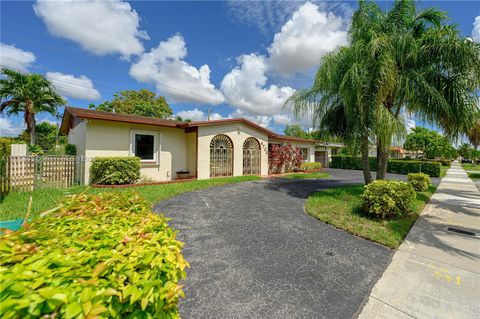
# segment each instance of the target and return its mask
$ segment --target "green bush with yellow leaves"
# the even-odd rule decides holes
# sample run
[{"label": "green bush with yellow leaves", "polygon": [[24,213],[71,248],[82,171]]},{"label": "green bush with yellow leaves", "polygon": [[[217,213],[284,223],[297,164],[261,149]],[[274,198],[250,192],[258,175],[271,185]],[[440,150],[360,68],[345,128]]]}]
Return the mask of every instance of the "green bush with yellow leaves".
[{"label": "green bush with yellow leaves", "polygon": [[317,170],[321,168],[321,163],[317,162],[303,162],[300,166],[300,170],[302,171],[306,171]]},{"label": "green bush with yellow leaves", "polygon": [[0,307],[3,318],[167,318],[178,318],[177,302],[180,297],[185,297],[179,282],[185,278],[188,265],[181,253],[183,244],[176,239],[176,231],[169,227],[166,218],[152,213],[150,207],[138,194],[131,192],[103,193],[99,195],[79,195],[67,199],[56,212],[36,219],[18,231],[0,234],[0,275],[2,282],[0,289]]}]

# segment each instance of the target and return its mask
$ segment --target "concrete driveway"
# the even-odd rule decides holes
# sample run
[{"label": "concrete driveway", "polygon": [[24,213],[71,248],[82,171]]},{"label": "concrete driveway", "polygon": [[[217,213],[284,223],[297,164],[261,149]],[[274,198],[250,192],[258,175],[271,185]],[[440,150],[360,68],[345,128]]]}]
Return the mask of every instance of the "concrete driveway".
[{"label": "concrete driveway", "polygon": [[308,216],[303,210],[303,204],[308,195],[319,190],[352,183],[361,183],[363,179],[361,171],[329,170],[333,178],[326,180],[302,180],[274,179],[240,183],[184,194],[158,204],[154,209],[172,218],[170,223],[180,231],[178,239],[186,243],[183,253],[191,265],[186,280],[186,298],[180,302],[180,311],[183,318],[349,318],[356,317],[376,281],[390,262],[393,251],[387,248],[336,229]]}]

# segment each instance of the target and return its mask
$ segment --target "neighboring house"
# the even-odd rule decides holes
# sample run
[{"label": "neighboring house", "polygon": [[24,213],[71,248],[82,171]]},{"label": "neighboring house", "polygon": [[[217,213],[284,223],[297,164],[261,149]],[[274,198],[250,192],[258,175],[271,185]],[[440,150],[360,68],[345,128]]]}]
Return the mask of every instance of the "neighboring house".
[{"label": "neighboring house", "polygon": [[[66,107],[60,130],[62,134],[67,134],[69,143],[77,146],[77,154],[88,159],[109,156],[140,156],[142,166],[141,173],[156,181],[165,181],[177,179],[177,172],[188,171],[193,178],[204,179],[221,176],[260,175],[269,175],[268,156],[269,144],[289,144],[301,148],[304,161],[311,162],[315,161],[315,146],[319,141],[291,137],[279,135],[243,118],[193,122],[185,122],[105,112],[80,108]],[[89,169],[90,161],[85,162],[85,181],[89,181]]]}]

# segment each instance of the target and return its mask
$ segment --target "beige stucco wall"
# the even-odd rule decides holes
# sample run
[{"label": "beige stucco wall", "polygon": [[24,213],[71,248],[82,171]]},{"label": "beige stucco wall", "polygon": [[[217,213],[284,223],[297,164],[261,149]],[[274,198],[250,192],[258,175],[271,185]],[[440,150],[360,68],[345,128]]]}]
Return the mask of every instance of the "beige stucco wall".
[{"label": "beige stucco wall", "polygon": [[[154,164],[146,164],[142,163],[141,174],[146,176],[155,181],[164,181],[176,179],[176,171],[187,170],[186,153],[186,138],[183,129],[161,127],[93,120],[89,120],[86,129],[86,135],[85,156],[89,158],[111,156],[133,156],[130,147],[133,130],[144,131],[149,131],[157,133],[157,139],[155,152],[157,153],[158,163]],[[89,181],[89,169],[90,163],[87,163],[85,180]]]},{"label": "beige stucco wall", "polygon": [[77,155],[80,156],[85,156],[86,146],[86,133],[87,123],[85,120],[81,120],[74,128],[71,128],[68,134],[68,143],[71,144],[76,145],[77,151]]},{"label": "beige stucco wall", "polygon": [[186,167],[190,174],[194,176],[196,175],[196,151],[197,153],[196,144],[197,136],[196,132],[193,132],[189,133],[185,133],[186,145]]},{"label": "beige stucco wall", "polygon": [[246,139],[250,137],[255,137],[259,141],[261,149],[261,175],[268,175],[268,138],[266,134],[251,127],[240,123],[227,123],[208,126],[200,126],[198,129],[198,160],[197,167],[198,179],[206,179],[210,178],[210,143],[214,136],[218,134],[225,134],[232,140],[234,149],[233,156],[233,175],[238,176],[243,175],[243,144]]}]

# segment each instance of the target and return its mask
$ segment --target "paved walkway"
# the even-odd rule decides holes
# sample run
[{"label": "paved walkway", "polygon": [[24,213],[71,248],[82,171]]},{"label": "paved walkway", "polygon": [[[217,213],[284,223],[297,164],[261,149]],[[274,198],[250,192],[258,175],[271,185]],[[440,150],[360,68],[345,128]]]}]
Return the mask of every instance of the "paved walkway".
[{"label": "paved walkway", "polygon": [[[391,263],[373,289],[368,300],[359,317],[364,319],[379,318],[480,318],[480,192],[459,164],[455,162],[442,180],[437,191],[394,256]],[[477,234],[477,237],[453,232],[448,228],[454,228]]]}]

